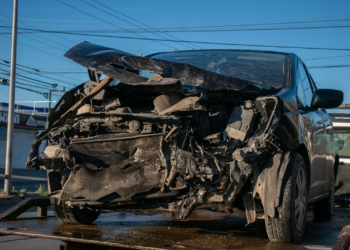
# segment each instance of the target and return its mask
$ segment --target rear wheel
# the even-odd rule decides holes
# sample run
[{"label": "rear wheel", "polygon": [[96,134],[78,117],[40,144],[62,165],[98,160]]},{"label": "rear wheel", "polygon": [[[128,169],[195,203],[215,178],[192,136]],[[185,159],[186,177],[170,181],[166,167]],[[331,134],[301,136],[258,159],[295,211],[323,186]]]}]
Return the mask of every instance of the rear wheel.
[{"label": "rear wheel", "polygon": [[297,153],[293,153],[289,163],[283,180],[280,198],[280,205],[276,209],[275,218],[271,218],[265,215],[265,223],[268,236],[272,242],[280,242],[297,243],[301,241],[305,228],[306,217],[308,198],[308,182],[306,168],[303,157]]},{"label": "rear wheel", "polygon": [[334,174],[332,174],[330,184],[329,194],[327,198],[313,203],[313,213],[316,218],[320,218],[327,219],[331,218],[333,213],[334,208],[334,204],[335,184],[335,179]]},{"label": "rear wheel", "polygon": [[100,215],[100,211],[87,208],[85,208],[81,209],[77,207],[73,207],[73,208],[68,206],[62,201],[56,198],[52,197],[51,196],[50,200],[52,208],[56,217],[60,222],[70,224],[90,224],[94,222],[98,217]]}]

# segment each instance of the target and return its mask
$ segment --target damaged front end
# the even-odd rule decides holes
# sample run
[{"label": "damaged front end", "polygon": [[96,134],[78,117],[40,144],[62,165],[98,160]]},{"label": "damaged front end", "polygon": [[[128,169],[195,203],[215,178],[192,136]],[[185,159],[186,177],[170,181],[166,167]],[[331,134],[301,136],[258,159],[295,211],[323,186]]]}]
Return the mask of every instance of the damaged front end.
[{"label": "damaged front end", "polygon": [[[245,211],[249,223],[255,221],[257,211],[266,210],[268,215],[272,217],[279,200],[280,182],[289,159],[288,148],[272,133],[278,125],[282,110],[281,98],[264,93],[254,86],[254,82],[220,74],[189,65],[135,56],[82,42],[65,55],[90,69],[90,80],[68,92],[58,103],[48,118],[47,130],[39,135],[33,145],[27,164],[27,169],[39,166],[48,170],[50,195],[71,207],[126,210],[141,212],[161,212],[174,218],[187,220],[195,208],[204,208],[216,211],[233,212],[234,208]],[[37,157],[39,144],[45,139],[50,140],[41,160]],[[152,72],[152,76],[148,78],[140,75],[141,70]],[[99,74],[107,75],[101,82]]]}]

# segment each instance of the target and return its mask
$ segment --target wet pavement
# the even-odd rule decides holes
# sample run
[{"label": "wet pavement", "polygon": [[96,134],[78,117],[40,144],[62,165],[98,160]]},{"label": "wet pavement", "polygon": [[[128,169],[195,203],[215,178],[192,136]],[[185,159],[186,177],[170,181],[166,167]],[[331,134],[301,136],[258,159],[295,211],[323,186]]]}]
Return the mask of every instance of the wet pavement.
[{"label": "wet pavement", "polygon": [[39,219],[25,219],[0,222],[0,234],[7,234],[60,240],[70,242],[87,243],[131,249],[243,249],[248,250],[273,249],[331,249],[343,227],[350,224],[350,208],[336,208],[333,218],[329,220],[316,220],[311,216],[313,212],[309,211],[304,238],[300,245],[271,243],[268,239],[265,230],[264,220],[260,219],[256,222],[247,226],[245,217],[224,214],[205,211],[196,211],[189,221],[173,221],[161,215],[136,215],[128,213],[106,213],[101,215],[94,225],[72,225],[60,224],[55,218]]}]

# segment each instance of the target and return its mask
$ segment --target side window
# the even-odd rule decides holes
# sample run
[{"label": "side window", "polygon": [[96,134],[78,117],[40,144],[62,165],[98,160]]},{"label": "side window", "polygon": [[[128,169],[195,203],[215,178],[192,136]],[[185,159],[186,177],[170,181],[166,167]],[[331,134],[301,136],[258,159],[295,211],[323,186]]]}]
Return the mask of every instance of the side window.
[{"label": "side window", "polygon": [[300,62],[298,62],[299,82],[298,80],[297,89],[297,93],[298,105],[301,107],[310,107],[313,91],[309,80],[308,75],[305,69],[303,64]]}]

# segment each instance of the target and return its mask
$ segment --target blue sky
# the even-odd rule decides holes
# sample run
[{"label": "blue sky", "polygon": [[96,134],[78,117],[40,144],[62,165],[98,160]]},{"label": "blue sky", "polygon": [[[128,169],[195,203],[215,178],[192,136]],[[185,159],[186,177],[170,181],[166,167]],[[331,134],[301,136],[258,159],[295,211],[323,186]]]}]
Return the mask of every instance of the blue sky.
[{"label": "blue sky", "polygon": [[[16,101],[46,101],[42,93],[47,92],[51,84],[58,84],[58,89],[64,88],[68,89],[87,80],[86,69],[62,56],[67,50],[76,44],[85,41],[120,49],[130,53],[146,55],[154,52],[190,49],[254,49],[293,52],[302,58],[320,88],[335,88],[344,91],[346,103],[350,103],[349,87],[350,73],[350,1],[249,1],[186,1],[182,0],[172,1],[156,1],[70,0],[19,0],[18,22],[17,77],[18,86],[37,91],[38,93],[16,88]],[[0,15],[0,78],[8,78],[9,67],[5,61],[9,61],[11,48],[12,0],[3,0]],[[0,101],[8,101],[8,86],[0,85]],[[53,100],[58,100],[61,93],[54,91]],[[172,40],[172,41],[161,41],[153,39]],[[194,42],[177,42],[181,40]]]}]

